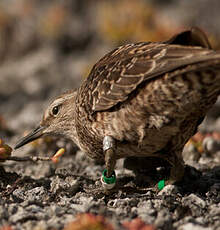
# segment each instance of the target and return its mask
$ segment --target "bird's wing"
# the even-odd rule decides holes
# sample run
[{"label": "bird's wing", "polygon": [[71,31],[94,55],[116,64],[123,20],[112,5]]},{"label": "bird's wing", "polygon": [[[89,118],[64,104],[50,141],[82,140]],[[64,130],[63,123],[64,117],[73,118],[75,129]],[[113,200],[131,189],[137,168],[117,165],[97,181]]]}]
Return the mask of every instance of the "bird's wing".
[{"label": "bird's wing", "polygon": [[[210,50],[211,47],[205,34],[198,28],[194,27],[189,30],[184,31],[174,36],[168,41],[161,43],[146,43],[142,42],[134,44],[129,44],[116,49],[106,55],[94,66],[89,75],[80,88],[80,94],[84,105],[87,105],[87,111],[93,112],[106,110],[111,108],[115,105],[126,100],[131,93],[143,82],[160,76],[160,75],[188,65],[202,62],[214,59],[219,59],[219,53],[215,55],[214,51]],[[185,70],[190,71],[190,67]]]},{"label": "bird's wing", "polygon": [[138,43],[120,47],[103,57],[93,68],[87,79],[84,82],[81,87],[82,94],[86,97],[84,98],[90,105],[91,112],[107,110],[119,103],[125,101],[132,92],[143,82],[154,78],[166,73],[188,65],[205,61],[210,60],[215,56],[215,52],[209,49],[198,47],[176,45],[160,43]]}]

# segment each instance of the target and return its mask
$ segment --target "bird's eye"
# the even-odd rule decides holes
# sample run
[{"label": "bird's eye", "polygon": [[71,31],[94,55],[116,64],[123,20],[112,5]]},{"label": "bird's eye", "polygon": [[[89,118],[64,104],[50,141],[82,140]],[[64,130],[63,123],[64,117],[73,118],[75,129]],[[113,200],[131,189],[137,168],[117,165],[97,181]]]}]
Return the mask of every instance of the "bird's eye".
[{"label": "bird's eye", "polygon": [[53,115],[57,115],[59,111],[59,107],[58,106],[54,106],[52,110],[52,113]]}]

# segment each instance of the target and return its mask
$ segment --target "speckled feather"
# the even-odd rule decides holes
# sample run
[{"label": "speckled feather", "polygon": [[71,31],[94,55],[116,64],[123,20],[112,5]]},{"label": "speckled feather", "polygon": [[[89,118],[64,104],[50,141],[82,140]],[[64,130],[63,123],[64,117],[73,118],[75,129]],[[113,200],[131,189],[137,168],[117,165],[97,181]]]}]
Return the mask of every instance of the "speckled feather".
[{"label": "speckled feather", "polygon": [[110,108],[117,104],[117,103],[125,101],[130,93],[136,89],[142,82],[152,79],[166,73],[190,64],[205,62],[219,58],[219,53],[216,58],[214,50],[205,49],[200,47],[194,47],[156,43],[140,43],[136,44],[133,44],[122,46],[104,57],[95,65],[87,79],[81,87],[79,92],[82,96],[82,100],[89,101],[89,108],[88,112],[98,111],[102,111]]},{"label": "speckled feather", "polygon": [[93,158],[104,160],[103,139],[107,136],[114,140],[114,159],[129,156],[155,156],[163,158],[172,164],[171,177],[173,181],[180,179],[184,172],[181,153],[186,142],[196,131],[207,112],[215,102],[220,92],[220,52],[212,50],[204,33],[196,28],[175,35],[169,41],[154,43],[147,43],[143,42],[121,46],[106,55],[95,64],[88,77],[77,91],[67,92],[54,100],[46,110],[39,126],[17,144],[16,148],[44,135],[61,135],[72,140],[86,153]]},{"label": "speckled feather", "polygon": [[[116,159],[129,156],[142,157],[152,156],[162,158],[171,164],[170,176],[165,184],[171,184],[181,180],[184,174],[184,166],[182,158],[182,150],[186,142],[197,130],[198,125],[202,122],[207,112],[215,102],[220,92],[220,51],[212,50],[207,38],[203,32],[196,27],[176,35],[167,41],[158,43],[147,43],[143,42],[121,46],[106,55],[95,64],[88,77],[77,91],[67,92],[55,99],[49,106],[45,112],[39,126],[19,142],[14,148],[18,148],[44,135],[60,135],[72,140],[89,156],[98,160],[105,161],[108,175],[111,176],[115,166]],[[103,150],[103,144],[107,137],[112,148]]]},{"label": "speckled feather", "polygon": [[210,49],[208,42],[202,35],[197,47],[187,41],[185,46],[176,44],[179,38],[178,36],[168,42],[160,43],[142,43],[131,44],[119,47],[103,57],[93,68],[87,79],[83,83],[77,92],[75,109],[76,129],[81,149],[89,154],[92,158],[103,159],[102,144],[103,137],[110,134],[117,142],[117,158],[129,156],[160,156],[160,152],[168,152],[172,159],[172,154],[177,155],[180,159],[183,146],[187,141],[196,131],[198,125],[204,117],[206,113],[215,102],[220,91],[220,80],[219,76],[220,58],[220,53]]},{"label": "speckled feather", "polygon": [[[167,185],[181,180],[184,174],[184,166],[182,156],[182,150],[186,142],[197,130],[198,125],[202,122],[207,112],[215,102],[220,92],[220,51],[212,50],[207,38],[203,32],[196,27],[176,35],[167,41],[158,43],[147,43],[143,42],[121,46],[106,55],[95,64],[88,77],[78,90],[67,92],[55,99],[46,110],[38,127],[18,142],[14,148],[18,148],[40,137],[47,135],[60,135],[72,140],[87,154],[91,157],[105,162],[108,178],[112,175],[117,159],[130,156],[141,157],[159,157],[169,162],[171,166],[169,179],[165,181]],[[103,149],[107,141],[108,146],[113,146],[108,149]]]}]

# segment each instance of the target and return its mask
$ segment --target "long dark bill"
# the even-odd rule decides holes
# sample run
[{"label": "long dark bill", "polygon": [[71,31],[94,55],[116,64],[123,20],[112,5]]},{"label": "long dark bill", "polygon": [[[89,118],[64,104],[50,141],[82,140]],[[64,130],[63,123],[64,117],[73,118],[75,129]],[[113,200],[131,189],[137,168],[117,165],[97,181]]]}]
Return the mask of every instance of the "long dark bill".
[{"label": "long dark bill", "polygon": [[26,144],[37,139],[43,135],[43,130],[46,128],[42,126],[38,126],[38,127],[34,129],[34,130],[24,137],[15,145],[14,149],[17,149]]}]

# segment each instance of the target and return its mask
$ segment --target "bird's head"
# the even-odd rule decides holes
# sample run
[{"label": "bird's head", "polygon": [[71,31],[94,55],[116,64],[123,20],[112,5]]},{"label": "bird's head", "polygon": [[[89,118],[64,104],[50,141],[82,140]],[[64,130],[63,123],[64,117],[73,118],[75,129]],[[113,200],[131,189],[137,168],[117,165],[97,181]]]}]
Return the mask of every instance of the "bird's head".
[{"label": "bird's head", "polygon": [[75,123],[75,103],[76,91],[72,91],[65,93],[60,96],[53,101],[46,110],[39,125],[32,131],[27,135],[24,137],[16,144],[15,149],[16,149],[32,141],[44,136],[49,135],[59,135],[70,139],[73,140],[76,138]]}]

